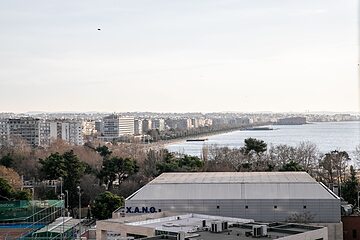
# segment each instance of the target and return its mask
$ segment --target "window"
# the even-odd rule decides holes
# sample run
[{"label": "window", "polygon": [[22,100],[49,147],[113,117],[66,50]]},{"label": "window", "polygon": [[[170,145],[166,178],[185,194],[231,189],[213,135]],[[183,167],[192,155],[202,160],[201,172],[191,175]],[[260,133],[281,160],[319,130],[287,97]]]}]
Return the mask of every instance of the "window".
[{"label": "window", "polygon": [[275,204],[274,209],[277,209],[277,206]]},{"label": "window", "polygon": [[218,204],[217,209],[220,209],[220,206]]},{"label": "window", "polygon": [[246,204],[245,209],[248,209],[248,206]]},{"label": "window", "polygon": [[304,204],[303,209],[306,209],[306,205],[305,206]]},{"label": "window", "polygon": [[355,229],[352,230],[352,235],[355,240],[357,237],[357,230]]}]

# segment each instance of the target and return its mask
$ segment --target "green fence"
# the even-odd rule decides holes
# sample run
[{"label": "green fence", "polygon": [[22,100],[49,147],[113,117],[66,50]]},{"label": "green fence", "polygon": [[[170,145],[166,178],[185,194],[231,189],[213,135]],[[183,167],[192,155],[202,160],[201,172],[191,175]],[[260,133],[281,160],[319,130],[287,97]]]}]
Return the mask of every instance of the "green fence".
[{"label": "green fence", "polygon": [[4,239],[14,240],[12,239],[21,239],[23,236],[28,234],[52,222],[57,218],[61,216],[62,211],[64,211],[64,200],[47,200],[43,201],[0,201],[0,226],[2,230],[1,234],[5,236],[7,228],[9,233],[16,227],[17,229],[21,228],[21,234],[14,236],[12,235]]},{"label": "green fence", "polygon": [[32,222],[32,216],[39,220],[52,213],[64,207],[64,200],[45,200],[43,201],[0,201],[0,224],[3,223],[29,222]]}]

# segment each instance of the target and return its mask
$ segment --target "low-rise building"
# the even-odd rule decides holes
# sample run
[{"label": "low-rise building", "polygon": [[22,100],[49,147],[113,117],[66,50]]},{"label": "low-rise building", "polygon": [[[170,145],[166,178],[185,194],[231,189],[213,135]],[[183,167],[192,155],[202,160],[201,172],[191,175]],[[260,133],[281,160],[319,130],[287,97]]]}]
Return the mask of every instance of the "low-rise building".
[{"label": "low-rise building", "polygon": [[265,239],[294,240],[302,240],[317,239],[328,240],[327,228],[320,226],[314,226],[299,224],[275,223],[258,223],[251,219],[235,218],[188,213],[190,214],[182,214],[167,212],[161,212],[159,213],[148,214],[137,216],[119,218],[115,218],[96,222],[96,239],[101,240],[106,240],[115,237],[119,239],[133,238],[154,240],[158,239],[191,240],[213,240],[217,239],[226,240],[249,240],[254,238]]}]

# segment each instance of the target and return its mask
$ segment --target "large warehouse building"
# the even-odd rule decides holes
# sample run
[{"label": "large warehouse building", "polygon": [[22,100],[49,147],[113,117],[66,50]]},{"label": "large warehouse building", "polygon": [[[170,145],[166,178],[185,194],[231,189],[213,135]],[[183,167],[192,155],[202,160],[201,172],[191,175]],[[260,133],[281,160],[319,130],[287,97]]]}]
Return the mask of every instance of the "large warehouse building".
[{"label": "large warehouse building", "polygon": [[337,196],[322,184],[315,181],[311,176],[304,172],[204,172],[200,173],[164,173],[126,199],[125,210],[126,215],[167,211],[204,214],[231,217],[252,219],[265,222],[284,221],[303,217],[305,221],[316,223],[340,223],[341,219],[340,200]]}]

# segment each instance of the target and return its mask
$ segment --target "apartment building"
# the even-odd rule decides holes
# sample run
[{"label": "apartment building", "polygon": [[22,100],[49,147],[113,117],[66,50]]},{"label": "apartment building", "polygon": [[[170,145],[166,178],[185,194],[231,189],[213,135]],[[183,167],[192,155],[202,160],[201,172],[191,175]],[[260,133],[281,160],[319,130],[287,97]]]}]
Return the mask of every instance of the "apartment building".
[{"label": "apartment building", "polygon": [[113,114],[103,118],[103,133],[104,137],[109,138],[116,138],[125,135],[134,135],[134,117],[126,117]]}]

